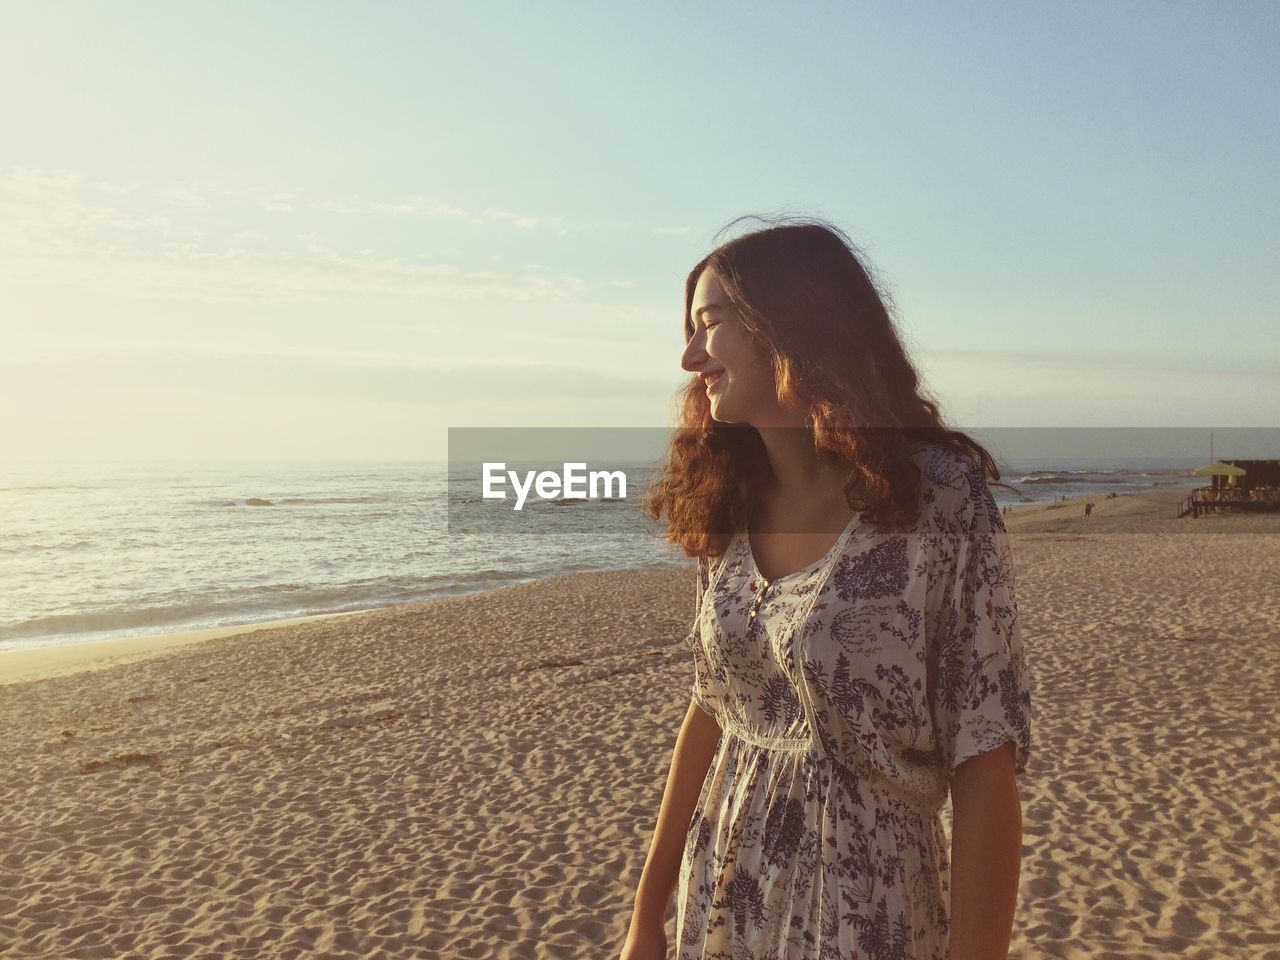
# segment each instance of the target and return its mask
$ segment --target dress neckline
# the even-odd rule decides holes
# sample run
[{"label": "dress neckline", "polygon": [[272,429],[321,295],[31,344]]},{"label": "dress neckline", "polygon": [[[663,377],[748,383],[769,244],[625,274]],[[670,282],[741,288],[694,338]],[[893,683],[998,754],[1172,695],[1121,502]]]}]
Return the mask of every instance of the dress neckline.
[{"label": "dress neckline", "polygon": [[743,550],[750,569],[751,579],[757,579],[770,586],[775,584],[809,575],[825,567],[842,548],[854,529],[861,524],[860,515],[855,513],[826,554],[812,563],[797,571],[777,577],[771,580],[765,577],[758,567],[750,543],[748,531],[744,530],[739,533]]}]

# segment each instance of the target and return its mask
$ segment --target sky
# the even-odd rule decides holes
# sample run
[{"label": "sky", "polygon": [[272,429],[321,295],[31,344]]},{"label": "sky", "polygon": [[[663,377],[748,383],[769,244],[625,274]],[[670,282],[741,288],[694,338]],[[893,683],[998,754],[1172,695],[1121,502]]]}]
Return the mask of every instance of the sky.
[{"label": "sky", "polygon": [[0,62],[0,439],[13,460],[412,460],[444,457],[449,427],[671,426],[681,370],[684,277],[734,219],[751,214],[821,216],[847,232],[891,298],[899,333],[950,423],[970,427],[1276,427],[1280,421],[1280,6],[1273,3],[647,3],[87,3],[6,2]]}]

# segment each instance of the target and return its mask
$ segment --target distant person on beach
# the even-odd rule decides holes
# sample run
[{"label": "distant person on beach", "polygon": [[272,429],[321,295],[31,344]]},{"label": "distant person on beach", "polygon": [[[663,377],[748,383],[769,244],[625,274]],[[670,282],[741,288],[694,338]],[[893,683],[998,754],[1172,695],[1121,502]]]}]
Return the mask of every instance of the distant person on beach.
[{"label": "distant person on beach", "polygon": [[[694,619],[686,640],[694,663],[691,689],[621,955],[622,960],[666,960],[665,913],[676,895],[675,958],[873,957],[870,935],[899,958],[996,956],[996,943],[1008,945],[1015,914],[1021,849],[1021,809],[1015,777],[1025,773],[1032,742],[1029,683],[1014,595],[1011,545],[987,477],[1000,479],[993,457],[977,440],[944,424],[937,401],[924,392],[868,266],[843,232],[822,222],[788,219],[725,242],[694,266],[685,280],[683,369],[695,375],[679,394],[679,420],[667,458],[647,493],[646,508],[697,564]],[[954,813],[947,850],[941,812],[949,795]]]},{"label": "distant person on beach", "polygon": [[1091,515],[1091,512],[1094,504],[1090,502],[1085,504],[1084,509],[1084,515],[1087,517]]}]

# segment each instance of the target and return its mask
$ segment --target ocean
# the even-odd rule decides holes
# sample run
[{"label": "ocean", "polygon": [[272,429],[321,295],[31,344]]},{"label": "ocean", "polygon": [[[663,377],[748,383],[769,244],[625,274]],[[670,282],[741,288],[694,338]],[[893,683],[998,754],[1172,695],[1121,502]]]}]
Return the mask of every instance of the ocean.
[{"label": "ocean", "polygon": [[[639,512],[640,487],[629,490],[629,501],[529,501],[524,510],[556,512],[556,532],[522,533],[450,533],[447,467],[444,463],[66,463],[11,463],[0,468],[0,650],[257,623],[291,617],[364,609],[466,593],[560,574],[686,562]],[[1199,486],[1205,482],[1185,475],[1198,463],[1029,463],[1001,463],[1004,485],[991,488],[1000,505]]]}]

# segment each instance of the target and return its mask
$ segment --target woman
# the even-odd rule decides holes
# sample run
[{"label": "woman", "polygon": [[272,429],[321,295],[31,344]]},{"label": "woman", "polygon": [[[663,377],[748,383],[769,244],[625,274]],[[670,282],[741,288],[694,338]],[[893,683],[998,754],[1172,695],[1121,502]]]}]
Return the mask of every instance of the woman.
[{"label": "woman", "polygon": [[[871,960],[987,960],[1007,955],[1017,891],[1021,851],[1021,811],[1015,775],[1024,773],[1031,746],[1031,708],[1006,530],[985,477],[1000,478],[992,456],[971,437],[943,426],[903,348],[880,293],[844,233],[818,221],[778,221],[720,246],[692,269],[686,283],[684,369],[698,375],[685,391],[682,423],[647,505],[655,518],[667,517],[670,538],[699,559],[696,617],[689,639],[695,667],[691,702],[678,738],[655,835],[641,878],[622,960],[665,959],[664,914],[676,893],[676,959],[867,958]],[[950,794],[954,818],[948,852],[941,811]]]}]

